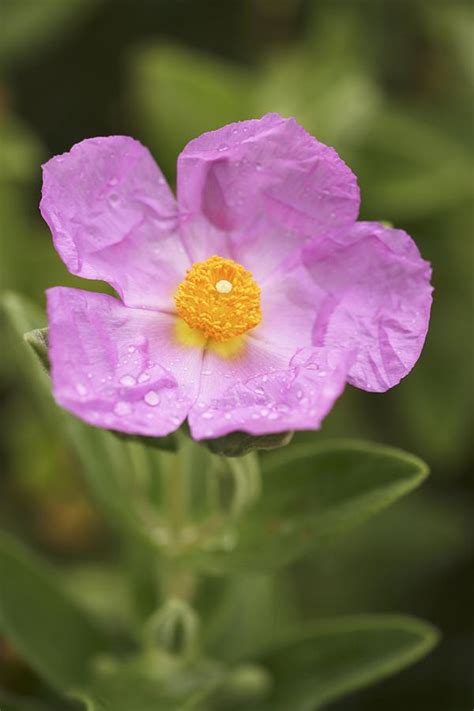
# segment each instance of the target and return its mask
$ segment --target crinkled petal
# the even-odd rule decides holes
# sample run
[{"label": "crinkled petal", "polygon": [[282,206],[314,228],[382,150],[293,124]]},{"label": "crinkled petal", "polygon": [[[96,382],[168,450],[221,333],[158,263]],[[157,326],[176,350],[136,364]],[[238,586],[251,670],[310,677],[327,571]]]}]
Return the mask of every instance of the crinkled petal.
[{"label": "crinkled petal", "polygon": [[324,234],[329,230],[352,223],[357,217],[359,206],[359,191],[355,177],[333,149],[320,143],[306,132],[294,119],[286,119],[277,114],[267,114],[263,118],[232,124],[194,139],[185,147],[178,160],[178,200],[182,219],[183,235],[194,260],[201,260],[214,253],[232,256],[254,272],[256,279],[265,278],[282,260],[308,238]]},{"label": "crinkled petal", "polygon": [[177,229],[177,210],[174,198],[159,169],[147,149],[134,139],[124,136],[86,139],[75,145],[70,152],[54,157],[43,166],[43,185],[41,211],[52,232],[55,247],[71,273],[87,278],[104,280],[111,284],[129,307],[172,308],[172,295],[190,263]]},{"label": "crinkled petal", "polygon": [[203,353],[198,349],[182,349],[174,340],[174,317],[164,313],[124,307],[118,300],[110,296],[74,289],[58,287],[47,290],[50,349],[54,397],[59,404],[90,424],[129,433],[153,436],[163,436],[177,429],[186,417],[197,394]]},{"label": "crinkled petal", "polygon": [[262,285],[261,292],[262,322],[251,331],[252,338],[262,340],[270,346],[288,349],[293,354],[299,348],[312,345],[312,337],[313,327],[319,307],[324,303],[325,293],[317,286],[305,266],[297,258],[288,269],[279,269],[271,275],[267,281]]},{"label": "crinkled petal", "polygon": [[190,411],[189,422],[194,439],[210,439],[236,431],[243,431],[255,435],[294,430],[317,429],[343,390],[353,354],[336,350],[308,348],[301,349],[288,361],[283,352],[267,351],[254,341],[249,351],[231,366],[210,353],[206,353],[202,381],[198,400]]},{"label": "crinkled petal", "polygon": [[431,304],[430,265],[422,259],[415,244],[404,231],[385,227],[379,223],[359,222],[350,229],[313,243],[305,249],[304,259],[316,283],[327,294],[319,310],[313,332],[313,345],[357,350],[357,357],[349,373],[349,382],[362,389],[373,391],[384,391],[397,384],[412,368],[420,355],[427,331]]}]

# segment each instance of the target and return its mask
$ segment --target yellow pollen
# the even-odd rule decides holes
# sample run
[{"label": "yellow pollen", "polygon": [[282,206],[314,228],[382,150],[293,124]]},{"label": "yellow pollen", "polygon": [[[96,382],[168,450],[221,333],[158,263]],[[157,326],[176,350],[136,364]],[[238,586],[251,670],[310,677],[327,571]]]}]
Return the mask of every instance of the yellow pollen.
[{"label": "yellow pollen", "polygon": [[241,265],[232,260],[213,255],[205,261],[194,263],[179,286],[175,295],[175,301],[178,314],[190,328],[198,330],[207,338],[220,342],[224,342],[241,335],[259,324],[262,317],[260,302],[260,289],[253,279],[252,274]]}]

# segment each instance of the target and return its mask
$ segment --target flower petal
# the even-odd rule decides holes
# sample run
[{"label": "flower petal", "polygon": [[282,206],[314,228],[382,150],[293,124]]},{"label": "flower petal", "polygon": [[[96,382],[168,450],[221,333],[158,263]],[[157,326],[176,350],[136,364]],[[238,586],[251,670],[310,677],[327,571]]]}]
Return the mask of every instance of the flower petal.
[{"label": "flower petal", "polygon": [[47,290],[50,348],[54,397],[59,404],[90,424],[129,433],[153,436],[163,436],[177,429],[186,417],[197,393],[202,357],[200,349],[183,349],[173,340],[175,317],[163,313],[125,307],[114,297],[75,289],[58,287]]},{"label": "flower petal", "polygon": [[307,348],[301,349],[288,361],[282,352],[267,351],[254,341],[249,351],[227,371],[227,364],[212,353],[205,353],[204,368],[209,370],[207,382],[204,369],[199,397],[189,414],[190,428],[194,439],[212,439],[237,430],[256,435],[294,430],[317,429],[344,388],[347,372],[353,355],[336,350]]},{"label": "flower petal", "polygon": [[[187,145],[178,159],[178,200],[183,219],[183,229],[193,260],[203,259],[213,253],[227,255],[218,250],[226,250],[254,273],[257,279],[263,278],[308,237],[318,236],[334,228],[349,224],[357,218],[359,206],[359,191],[355,177],[333,149],[320,143],[306,132],[294,119],[286,119],[277,114],[267,114],[263,118],[228,125],[218,130],[204,134]],[[207,233],[202,223],[203,219],[209,226]]]},{"label": "flower petal", "polygon": [[43,189],[40,209],[52,232],[55,247],[71,273],[87,278],[105,280],[113,286],[128,306],[138,307],[169,308],[174,290],[183,277],[190,262],[177,231],[177,210],[174,198],[160,171],[147,149],[134,139],[124,136],[87,139],[75,145],[70,152],[54,157],[43,166]]},{"label": "flower petal", "polygon": [[427,331],[431,304],[430,265],[422,259],[415,244],[404,231],[385,227],[379,223],[360,222],[348,230],[322,240],[315,241],[305,249],[305,261],[317,285],[326,292],[326,299],[320,310],[313,332],[313,345],[356,350],[358,354],[349,374],[349,382],[362,389],[382,392],[397,384],[411,369],[419,357]]},{"label": "flower petal", "polygon": [[324,303],[325,293],[316,284],[298,257],[292,265],[285,269],[278,269],[263,283],[261,291],[262,322],[250,332],[251,337],[258,340],[262,340],[270,346],[289,349],[292,355],[299,348],[312,345],[312,333],[319,307]]}]

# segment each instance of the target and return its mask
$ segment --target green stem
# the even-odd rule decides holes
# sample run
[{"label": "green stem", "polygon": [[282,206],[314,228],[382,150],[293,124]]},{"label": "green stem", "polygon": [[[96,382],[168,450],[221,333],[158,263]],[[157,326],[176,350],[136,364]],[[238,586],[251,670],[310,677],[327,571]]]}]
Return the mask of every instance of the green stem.
[{"label": "green stem", "polygon": [[240,458],[228,458],[227,463],[234,480],[234,493],[231,507],[231,511],[234,516],[239,516],[258,499],[261,491],[261,475],[258,457],[255,453],[252,453]]}]

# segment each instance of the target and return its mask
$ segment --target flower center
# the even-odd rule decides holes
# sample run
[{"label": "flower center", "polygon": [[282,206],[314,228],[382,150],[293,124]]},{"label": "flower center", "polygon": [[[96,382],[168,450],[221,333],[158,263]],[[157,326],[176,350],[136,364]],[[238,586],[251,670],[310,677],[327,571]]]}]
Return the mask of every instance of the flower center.
[{"label": "flower center", "polygon": [[252,274],[241,265],[232,260],[213,255],[204,262],[195,262],[187,272],[186,276],[179,286],[175,295],[175,302],[179,316],[192,328],[200,331],[208,338],[223,342],[242,334],[258,325],[262,317],[260,302],[260,289],[253,279]]}]

